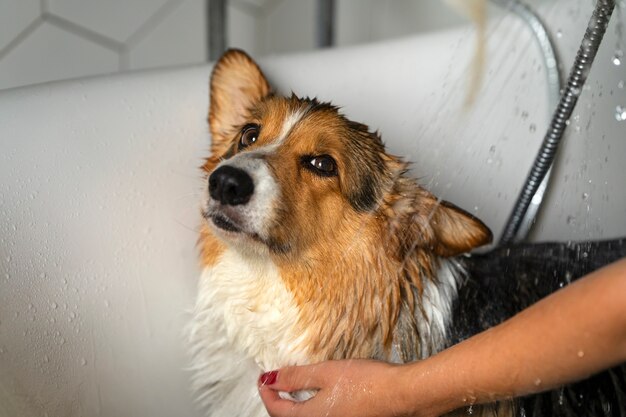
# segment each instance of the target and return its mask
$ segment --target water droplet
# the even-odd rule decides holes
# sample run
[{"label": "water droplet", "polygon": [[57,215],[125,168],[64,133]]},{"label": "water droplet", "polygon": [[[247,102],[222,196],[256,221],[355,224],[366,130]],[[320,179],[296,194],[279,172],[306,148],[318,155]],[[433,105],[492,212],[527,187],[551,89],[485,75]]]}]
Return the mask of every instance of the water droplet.
[{"label": "water droplet", "polygon": [[110,305],[110,304],[108,300],[104,300],[104,304],[106,308],[107,306],[107,309]]},{"label": "water droplet", "polygon": [[44,363],[48,363],[49,361],[49,357],[46,355],[44,355],[43,359]]},{"label": "water droplet", "polygon": [[617,105],[616,108],[615,117],[617,121],[622,121],[626,120],[626,106]]},{"label": "water droplet", "polygon": [[563,35],[562,31],[560,30],[562,29],[558,29],[556,33],[556,37],[559,38],[561,38]]},{"label": "water droplet", "polygon": [[467,414],[470,415],[474,414],[473,413],[473,405],[470,405],[467,410]]},{"label": "water droplet", "polygon": [[87,362],[85,358],[81,358],[81,361],[80,362],[82,366],[84,366],[88,363]]},{"label": "water droplet", "polygon": [[582,199],[584,200],[588,200],[589,196],[589,193],[585,192],[582,195]]},{"label": "water droplet", "polygon": [[625,84],[623,80],[620,80],[617,85],[619,89],[623,89]]},{"label": "water droplet", "polygon": [[571,272],[572,271],[566,271],[565,276],[565,278],[568,284],[571,283],[572,278],[573,276]]},{"label": "water droplet", "polygon": [[527,111],[523,111],[521,114],[521,116],[522,120],[526,120],[527,119],[529,115]]},{"label": "water droplet", "polygon": [[522,406],[524,405],[520,406],[520,417],[526,417],[526,412],[524,406]]},{"label": "water droplet", "polygon": [[623,51],[619,49],[617,50],[616,50],[612,58],[612,63],[616,66],[620,66],[621,64],[621,60],[623,56]]},{"label": "water droplet", "polygon": [[55,302],[54,302],[51,304],[52,308],[56,310],[58,308],[58,304]]},{"label": "water droplet", "polygon": [[564,403],[564,388],[561,388],[559,392],[558,401],[558,403],[561,407]]},{"label": "water droplet", "polygon": [[584,356],[584,351],[580,350],[577,354],[579,358],[585,357]]},{"label": "water droplet", "polygon": [[535,379],[534,384],[536,386],[540,386],[542,382],[540,378],[536,378],[538,379]]},{"label": "water droplet", "polygon": [[43,279],[47,278],[45,277],[47,276],[45,272],[41,272],[39,276],[39,278]]},{"label": "water droplet", "polygon": [[533,122],[533,124],[530,124],[529,129],[530,132],[533,133],[536,131],[536,126]]}]

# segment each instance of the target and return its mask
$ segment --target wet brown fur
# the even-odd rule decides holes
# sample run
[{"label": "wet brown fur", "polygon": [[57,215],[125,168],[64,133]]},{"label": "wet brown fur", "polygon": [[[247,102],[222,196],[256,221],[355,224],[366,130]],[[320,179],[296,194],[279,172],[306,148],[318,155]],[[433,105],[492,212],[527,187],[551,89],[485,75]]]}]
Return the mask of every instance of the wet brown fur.
[{"label": "wet brown fur", "polygon": [[[296,111],[303,112],[303,116],[290,132],[283,145],[264,157],[281,190],[281,198],[273,220],[269,253],[300,310],[299,325],[302,330],[315,329],[308,343],[311,361],[346,358],[367,358],[390,359],[393,345],[398,348],[403,362],[420,358],[419,334],[416,320],[425,280],[437,281],[437,272],[441,257],[455,256],[491,241],[491,233],[482,222],[449,203],[439,200],[406,175],[406,163],[386,153],[379,136],[369,131],[366,126],[349,121],[333,106],[310,99],[273,96],[259,68],[245,53],[231,49],[216,64],[211,81],[210,127],[213,140],[211,154],[203,168],[207,176],[221,160],[239,152],[236,145],[241,127],[250,122],[261,126],[259,138],[250,149],[272,143],[281,131],[283,120]],[[339,173],[337,177],[321,177],[302,167],[301,156],[328,154],[335,159]],[[203,264],[208,267],[218,261],[224,247],[205,224],[200,237]]]}]

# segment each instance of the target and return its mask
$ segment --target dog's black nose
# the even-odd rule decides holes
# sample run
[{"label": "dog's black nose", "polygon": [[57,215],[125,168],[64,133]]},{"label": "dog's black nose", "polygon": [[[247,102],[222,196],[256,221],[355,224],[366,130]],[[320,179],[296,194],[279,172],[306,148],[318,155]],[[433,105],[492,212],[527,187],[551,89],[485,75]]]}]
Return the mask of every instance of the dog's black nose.
[{"label": "dog's black nose", "polygon": [[224,165],[212,173],[209,178],[209,193],[212,198],[226,205],[239,205],[247,203],[250,199],[254,191],[254,186],[253,181],[249,174],[242,170],[228,165]]}]

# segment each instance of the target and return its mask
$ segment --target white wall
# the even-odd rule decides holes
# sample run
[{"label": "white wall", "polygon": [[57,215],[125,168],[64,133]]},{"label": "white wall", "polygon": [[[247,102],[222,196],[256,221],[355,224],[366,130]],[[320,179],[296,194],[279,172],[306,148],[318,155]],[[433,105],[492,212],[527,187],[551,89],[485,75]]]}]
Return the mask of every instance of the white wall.
[{"label": "white wall", "polygon": [[[207,58],[206,0],[0,0],[0,89],[56,80],[140,69],[205,62]],[[228,21],[227,37],[229,45],[245,49],[255,56],[285,53],[315,48],[316,1],[310,0],[230,0],[227,11]],[[338,45],[348,45],[391,38],[427,30],[440,29],[465,22],[439,0],[337,0],[336,39]]]}]

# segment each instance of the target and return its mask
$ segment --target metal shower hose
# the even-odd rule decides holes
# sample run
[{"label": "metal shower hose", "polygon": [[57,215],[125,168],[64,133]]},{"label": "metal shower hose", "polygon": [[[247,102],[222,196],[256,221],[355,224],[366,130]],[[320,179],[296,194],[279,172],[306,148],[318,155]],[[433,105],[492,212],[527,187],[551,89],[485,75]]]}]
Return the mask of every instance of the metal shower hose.
[{"label": "metal shower hose", "polygon": [[569,75],[565,89],[557,106],[542,144],[516,202],[500,240],[500,244],[506,244],[515,241],[524,219],[533,198],[539,189],[546,175],[550,171],[557,149],[582,89],[607,27],[615,5],[615,0],[598,0]]}]

